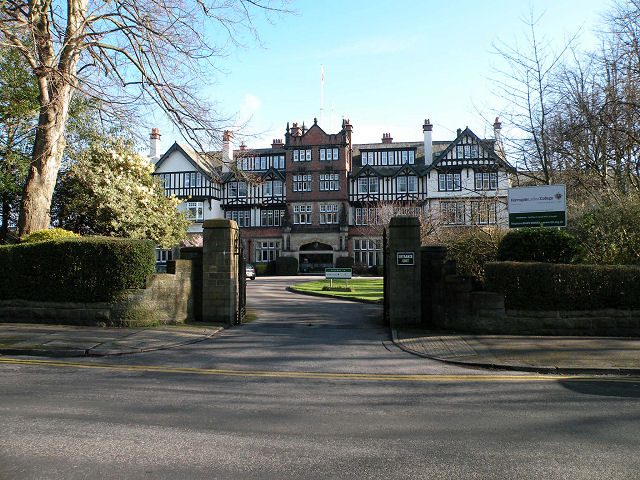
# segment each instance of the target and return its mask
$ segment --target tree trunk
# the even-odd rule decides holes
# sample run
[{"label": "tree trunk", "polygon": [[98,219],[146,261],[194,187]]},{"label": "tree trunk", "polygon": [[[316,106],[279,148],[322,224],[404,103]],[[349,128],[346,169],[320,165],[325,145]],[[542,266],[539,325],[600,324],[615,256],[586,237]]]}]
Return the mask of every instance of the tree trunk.
[{"label": "tree trunk", "polygon": [[23,194],[18,225],[20,238],[34,231],[48,228],[50,224],[50,210],[52,197],[65,145],[64,133],[67,120],[70,100],[74,89],[72,85],[60,81],[54,86],[49,98],[50,102],[42,106],[32,154],[32,160]]},{"label": "tree trunk", "polygon": [[6,196],[2,196],[1,205],[2,209],[2,213],[1,217],[2,219],[2,223],[0,227],[0,244],[3,244],[7,242],[8,232],[8,227],[10,211],[10,202]]}]

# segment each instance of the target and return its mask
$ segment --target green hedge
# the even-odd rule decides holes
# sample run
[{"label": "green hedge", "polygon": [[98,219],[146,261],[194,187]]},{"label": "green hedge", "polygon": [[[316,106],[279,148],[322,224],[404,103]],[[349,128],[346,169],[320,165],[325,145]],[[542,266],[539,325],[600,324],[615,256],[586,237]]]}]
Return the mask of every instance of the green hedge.
[{"label": "green hedge", "polygon": [[275,275],[297,275],[298,271],[298,260],[294,257],[277,257],[275,264]]},{"label": "green hedge", "polygon": [[486,290],[505,294],[505,305],[506,309],[537,310],[593,310],[611,308],[633,309],[640,308],[640,267],[630,266],[575,265],[539,263],[491,262],[485,266],[485,286]]},{"label": "green hedge", "polygon": [[580,252],[578,243],[573,236],[557,229],[541,228],[531,228],[511,231],[504,236],[498,245],[496,259],[500,261],[533,262],[564,263],[570,263]]},{"label": "green hedge", "polygon": [[336,268],[352,268],[355,262],[353,257],[347,256],[342,256],[344,257],[340,257],[336,258],[336,260],[335,264]]},{"label": "green hedge", "polygon": [[101,237],[84,237],[82,238],[68,238],[57,240],[0,247],[0,300],[19,299],[33,301],[86,302],[111,301],[121,290],[144,287],[147,275],[155,272],[155,247],[152,241]]}]

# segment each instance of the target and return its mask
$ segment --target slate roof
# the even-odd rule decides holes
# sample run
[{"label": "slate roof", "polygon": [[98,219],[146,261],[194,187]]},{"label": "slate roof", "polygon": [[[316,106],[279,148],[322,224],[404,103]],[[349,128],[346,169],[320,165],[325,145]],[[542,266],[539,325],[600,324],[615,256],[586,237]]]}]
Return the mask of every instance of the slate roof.
[{"label": "slate roof", "polygon": [[189,146],[180,142],[175,142],[162,156],[155,164],[157,169],[173,152],[180,151],[186,159],[197,169],[202,173],[212,178],[219,178],[222,164],[222,156],[221,152],[209,152],[202,154],[197,152]]}]

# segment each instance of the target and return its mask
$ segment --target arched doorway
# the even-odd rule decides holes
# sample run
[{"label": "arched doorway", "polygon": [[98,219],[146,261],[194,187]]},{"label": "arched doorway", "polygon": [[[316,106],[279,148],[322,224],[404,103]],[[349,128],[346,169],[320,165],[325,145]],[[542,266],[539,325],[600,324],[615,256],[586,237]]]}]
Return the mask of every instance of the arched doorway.
[{"label": "arched doorway", "polygon": [[301,273],[318,272],[324,272],[324,269],[333,267],[333,248],[331,245],[316,241],[302,245],[299,250],[299,269]]}]

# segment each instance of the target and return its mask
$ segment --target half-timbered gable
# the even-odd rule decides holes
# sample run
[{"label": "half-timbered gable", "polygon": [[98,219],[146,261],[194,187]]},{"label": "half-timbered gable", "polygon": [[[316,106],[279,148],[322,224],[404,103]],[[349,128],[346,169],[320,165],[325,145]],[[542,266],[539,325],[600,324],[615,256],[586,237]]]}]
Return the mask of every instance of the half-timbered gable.
[{"label": "half-timbered gable", "polygon": [[429,183],[428,187],[431,193],[430,198],[470,197],[477,196],[497,196],[501,190],[504,196],[509,185],[508,172],[513,168],[495,152],[495,141],[491,139],[479,139],[468,127],[463,131],[459,130],[456,139],[437,156],[429,170]]},{"label": "half-timbered gable", "polygon": [[181,211],[185,211],[187,216],[193,223],[189,228],[189,232],[200,232],[202,223],[205,219],[222,217],[220,202],[222,196],[221,165],[221,157],[220,152],[201,154],[184,144],[175,142],[172,146],[161,156],[155,164],[154,175],[161,179],[164,189],[165,195],[173,195],[184,200],[178,207]]},{"label": "half-timbered gable", "polygon": [[154,174],[160,178],[163,184],[166,195],[173,195],[185,199],[189,198],[201,200],[208,200],[212,199],[219,200],[221,191],[219,170],[214,167],[214,163],[219,154],[199,154],[186,145],[175,142],[172,146],[156,163]]}]

